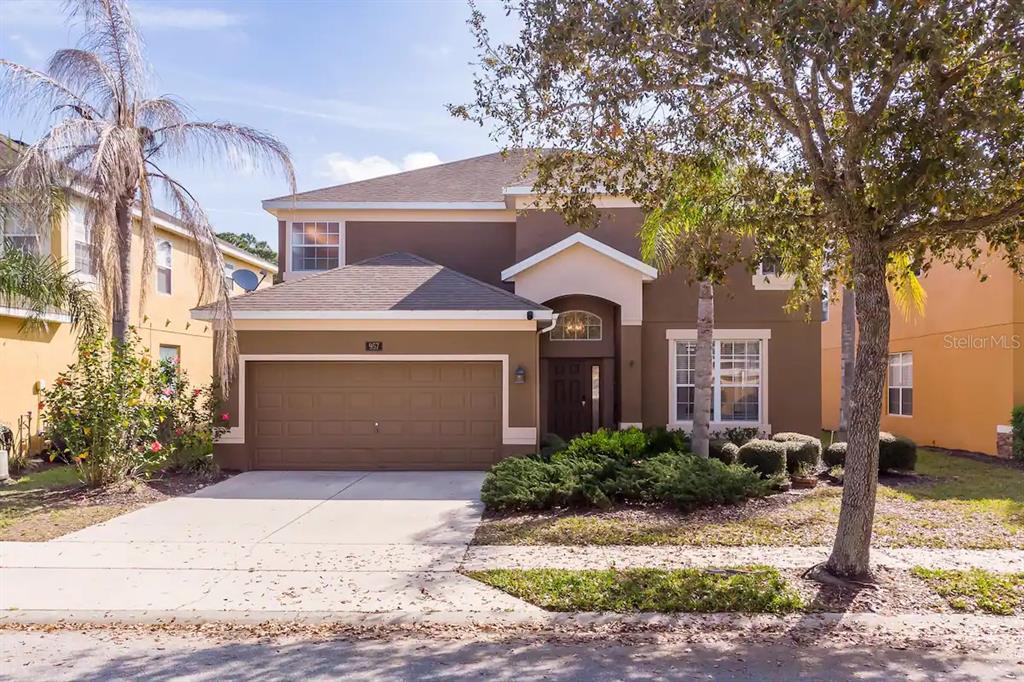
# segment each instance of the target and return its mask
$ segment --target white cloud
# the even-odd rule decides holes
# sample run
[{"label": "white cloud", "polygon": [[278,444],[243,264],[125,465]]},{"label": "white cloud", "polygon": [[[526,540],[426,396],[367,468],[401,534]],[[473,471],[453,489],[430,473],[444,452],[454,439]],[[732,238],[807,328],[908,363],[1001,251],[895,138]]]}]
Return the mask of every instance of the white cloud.
[{"label": "white cloud", "polygon": [[25,37],[19,34],[11,34],[9,37],[10,41],[18,46],[26,57],[30,60],[36,62],[43,60],[46,55],[31,41]]},{"label": "white cloud", "polygon": [[162,29],[208,30],[228,28],[242,24],[242,15],[229,13],[221,10],[198,7],[157,6],[152,4],[140,4],[133,6],[134,15],[140,25],[147,28]]},{"label": "white cloud", "polygon": [[381,156],[373,155],[358,160],[340,153],[329,153],[323,158],[324,169],[320,175],[331,178],[334,182],[343,183],[352,182],[436,165],[441,163],[440,159],[434,152],[416,152],[405,155],[399,162],[393,162]]},{"label": "white cloud", "polygon": [[450,45],[442,44],[435,45],[417,44],[412,45],[412,51],[414,55],[423,58],[434,60],[441,60],[446,58],[453,54],[453,49]]}]

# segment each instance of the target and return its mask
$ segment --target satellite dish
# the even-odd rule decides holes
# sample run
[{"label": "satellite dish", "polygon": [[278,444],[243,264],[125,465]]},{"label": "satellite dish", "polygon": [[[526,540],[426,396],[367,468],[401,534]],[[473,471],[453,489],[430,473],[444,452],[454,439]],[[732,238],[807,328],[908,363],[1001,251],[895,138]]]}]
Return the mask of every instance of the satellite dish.
[{"label": "satellite dish", "polygon": [[239,268],[232,271],[231,277],[233,281],[241,287],[244,291],[249,292],[253,291],[258,287],[262,280],[257,274],[249,270]]}]

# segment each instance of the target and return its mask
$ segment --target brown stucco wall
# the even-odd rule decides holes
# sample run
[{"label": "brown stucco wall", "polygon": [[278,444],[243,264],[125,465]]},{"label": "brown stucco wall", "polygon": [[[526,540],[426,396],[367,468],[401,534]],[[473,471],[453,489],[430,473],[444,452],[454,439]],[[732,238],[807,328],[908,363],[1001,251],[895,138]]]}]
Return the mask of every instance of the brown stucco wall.
[{"label": "brown stucco wall", "polygon": [[485,222],[368,222],[346,221],[346,259],[349,264],[382,254],[398,251],[410,252],[459,271],[472,277],[511,290],[511,285],[501,282],[500,272],[515,263],[515,223]]},{"label": "brown stucco wall", "polygon": [[[238,338],[240,355],[269,355],[282,354],[323,355],[354,354],[375,358],[390,355],[456,355],[507,354],[509,358],[509,427],[537,427],[538,335],[533,331],[371,331],[238,331]],[[219,444],[216,448],[217,461],[226,469],[248,469],[250,455],[247,443],[242,445]],[[230,426],[238,425],[238,391],[231,390],[225,408],[231,415]],[[503,445],[503,455],[524,454],[537,451],[535,445]],[[385,350],[381,353],[365,353],[365,341],[381,341]],[[513,373],[518,366],[526,368],[526,382],[522,384],[513,383]],[[246,403],[253,399],[253,395],[246,395]],[[238,382],[232,381],[232,390]]]},{"label": "brown stucco wall", "polygon": [[[772,337],[768,344],[768,419],[774,431],[790,430],[814,434],[821,428],[820,311],[816,306],[808,323],[802,313],[787,313],[784,308],[790,292],[755,289],[751,273],[741,264],[731,268],[726,284],[717,287],[715,305],[716,328],[771,329]],[[666,425],[669,414],[668,342],[664,333],[669,329],[695,329],[698,288],[687,281],[687,273],[680,271],[661,272],[656,280],[644,285],[643,326],[621,328],[619,380],[621,388],[619,421],[628,423],[642,421],[645,426]],[[554,212],[526,211],[518,219],[516,237],[516,257],[523,259],[577,231]],[[638,233],[643,218],[640,209],[606,209],[601,211],[601,221],[588,235],[631,256],[640,258]]]}]

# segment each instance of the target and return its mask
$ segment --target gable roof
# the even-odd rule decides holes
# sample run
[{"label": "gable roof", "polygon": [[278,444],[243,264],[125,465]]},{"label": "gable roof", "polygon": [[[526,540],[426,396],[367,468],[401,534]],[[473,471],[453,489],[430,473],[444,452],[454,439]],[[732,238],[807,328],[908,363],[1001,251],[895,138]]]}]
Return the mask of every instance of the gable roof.
[{"label": "gable roof", "polygon": [[269,208],[276,204],[284,208],[283,202],[314,203],[332,202],[359,203],[404,203],[408,202],[429,203],[500,203],[504,209],[504,187],[525,184],[524,172],[531,150],[511,150],[505,154],[499,152],[375,178],[327,187],[265,200],[264,207]]},{"label": "gable roof", "polygon": [[503,281],[513,280],[518,274],[556,255],[577,244],[591,249],[626,266],[639,272],[645,281],[656,279],[658,275],[657,269],[623,252],[580,232],[577,232],[500,272]]},{"label": "gable roof", "polygon": [[[549,308],[416,255],[402,252],[394,252],[280,284],[233,298],[230,304],[235,319],[531,319],[526,314],[532,312],[535,319],[551,319]],[[193,318],[206,319],[212,315],[212,305],[193,310]]]}]

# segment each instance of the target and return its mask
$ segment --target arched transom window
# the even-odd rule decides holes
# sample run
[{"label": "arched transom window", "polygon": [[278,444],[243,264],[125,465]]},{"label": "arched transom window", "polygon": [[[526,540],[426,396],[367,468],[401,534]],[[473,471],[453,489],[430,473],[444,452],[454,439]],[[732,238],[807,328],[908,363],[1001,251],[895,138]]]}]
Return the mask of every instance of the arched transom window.
[{"label": "arched transom window", "polygon": [[557,314],[557,323],[550,333],[550,339],[557,341],[572,341],[577,340],[598,341],[602,339],[602,321],[600,317],[590,312],[581,310],[572,310]]}]

